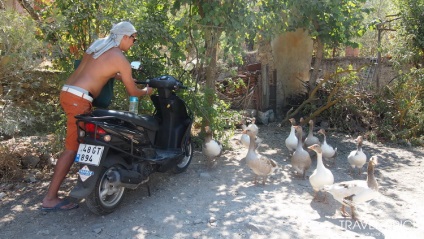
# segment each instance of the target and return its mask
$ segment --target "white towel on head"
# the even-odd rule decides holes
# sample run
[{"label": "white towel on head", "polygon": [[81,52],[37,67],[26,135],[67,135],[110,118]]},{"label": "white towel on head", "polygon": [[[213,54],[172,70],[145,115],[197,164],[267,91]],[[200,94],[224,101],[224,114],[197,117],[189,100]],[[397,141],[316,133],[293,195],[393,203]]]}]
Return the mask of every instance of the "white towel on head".
[{"label": "white towel on head", "polygon": [[89,54],[93,54],[93,58],[96,59],[105,52],[111,48],[119,46],[120,43],[124,35],[130,36],[135,33],[137,32],[135,28],[131,23],[127,22],[124,21],[114,25],[110,31],[110,35],[104,38],[101,38],[97,40],[87,49],[86,53]]}]

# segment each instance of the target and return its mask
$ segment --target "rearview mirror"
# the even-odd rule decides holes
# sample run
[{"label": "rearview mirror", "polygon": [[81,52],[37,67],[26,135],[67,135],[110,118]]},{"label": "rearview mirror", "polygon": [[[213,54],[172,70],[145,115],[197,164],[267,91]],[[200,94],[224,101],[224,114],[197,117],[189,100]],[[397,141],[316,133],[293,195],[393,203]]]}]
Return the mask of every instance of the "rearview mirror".
[{"label": "rearview mirror", "polygon": [[141,62],[139,61],[135,61],[131,62],[131,68],[136,70],[140,70],[141,68]]}]

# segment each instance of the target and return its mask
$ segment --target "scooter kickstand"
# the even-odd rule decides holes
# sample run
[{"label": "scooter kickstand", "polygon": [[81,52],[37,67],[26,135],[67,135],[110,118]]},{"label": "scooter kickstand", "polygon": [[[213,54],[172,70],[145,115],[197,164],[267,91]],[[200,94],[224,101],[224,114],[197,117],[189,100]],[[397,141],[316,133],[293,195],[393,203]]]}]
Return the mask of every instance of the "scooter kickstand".
[{"label": "scooter kickstand", "polygon": [[148,183],[146,183],[147,191],[148,191],[148,195],[150,198],[151,194],[150,187]]}]

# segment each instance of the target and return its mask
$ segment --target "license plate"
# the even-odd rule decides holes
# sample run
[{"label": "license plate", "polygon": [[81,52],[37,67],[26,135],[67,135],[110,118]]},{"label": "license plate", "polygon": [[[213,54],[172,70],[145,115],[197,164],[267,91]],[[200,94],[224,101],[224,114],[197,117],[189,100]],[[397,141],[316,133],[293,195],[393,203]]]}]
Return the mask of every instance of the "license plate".
[{"label": "license plate", "polygon": [[80,144],[75,158],[75,162],[92,165],[98,166],[102,157],[103,149],[104,151],[104,146],[93,145],[87,144]]}]

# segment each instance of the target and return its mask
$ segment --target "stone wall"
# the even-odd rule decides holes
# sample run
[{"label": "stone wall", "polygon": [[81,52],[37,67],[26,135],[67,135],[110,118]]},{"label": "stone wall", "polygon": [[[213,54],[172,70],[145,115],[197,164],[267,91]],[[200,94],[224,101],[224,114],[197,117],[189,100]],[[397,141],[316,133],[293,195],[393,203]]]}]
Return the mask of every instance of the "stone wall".
[{"label": "stone wall", "polygon": [[[362,78],[362,80],[359,85],[365,89],[371,89],[376,88],[378,66],[376,63],[376,58],[358,57],[343,57],[339,58],[323,59],[321,70],[319,77],[322,78],[324,75],[334,73],[338,67],[345,69],[351,64],[355,70],[362,67],[358,75]],[[381,67],[379,76],[380,88],[387,84],[397,76],[397,72],[393,69],[391,64],[386,58],[382,58]]]},{"label": "stone wall", "polygon": [[[262,65],[261,72],[262,87],[259,102],[262,102],[261,109],[271,109],[275,110],[278,116],[282,115],[284,110],[287,106],[286,100],[291,94],[294,95],[305,90],[302,81],[307,82],[309,79],[310,68],[313,64],[313,59],[306,57],[312,53],[312,42],[308,36],[303,36],[301,31],[298,31],[276,37],[272,42],[259,44],[257,59]],[[319,78],[323,78],[326,74],[332,74],[339,68],[347,69],[350,65],[355,69],[360,69],[359,73],[360,81],[358,85],[358,89],[363,90],[373,90],[377,88],[377,79],[380,88],[392,81],[397,76],[397,72],[393,69],[388,59],[383,58],[379,68],[376,63],[377,59],[373,58],[359,57],[352,56],[337,58],[323,59]],[[377,74],[378,70],[381,73]]]}]

